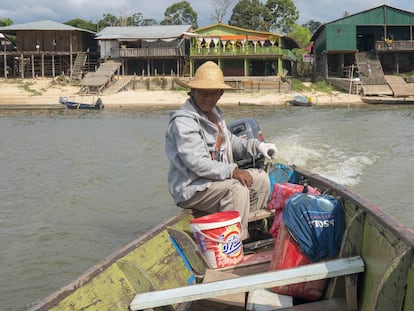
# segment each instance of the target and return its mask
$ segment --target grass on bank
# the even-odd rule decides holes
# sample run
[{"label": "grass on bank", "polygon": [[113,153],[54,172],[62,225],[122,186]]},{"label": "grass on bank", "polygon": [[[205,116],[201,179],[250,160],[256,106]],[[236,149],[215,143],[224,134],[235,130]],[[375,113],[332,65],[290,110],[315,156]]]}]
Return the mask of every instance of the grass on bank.
[{"label": "grass on bank", "polygon": [[315,91],[320,92],[329,93],[333,91],[343,92],[344,91],[340,89],[327,83],[327,82],[323,80],[311,81],[313,82],[304,81],[300,79],[296,78],[292,78],[291,81],[291,90],[297,92]]},{"label": "grass on bank", "polygon": [[30,96],[40,96],[44,94],[49,88],[53,88],[65,86],[69,85],[76,86],[80,84],[78,83],[76,84],[66,77],[61,75],[53,79],[52,78],[46,87],[43,82],[43,87],[38,87],[36,80],[26,79],[14,79],[16,78],[8,79],[0,79],[0,84],[12,84],[30,94]]},{"label": "grass on bank", "polygon": [[46,90],[44,89],[38,90],[31,87],[35,83],[27,82],[23,82],[20,86],[19,84],[19,88],[21,88],[27,92],[30,93],[30,96],[38,96],[42,95],[42,93]]}]

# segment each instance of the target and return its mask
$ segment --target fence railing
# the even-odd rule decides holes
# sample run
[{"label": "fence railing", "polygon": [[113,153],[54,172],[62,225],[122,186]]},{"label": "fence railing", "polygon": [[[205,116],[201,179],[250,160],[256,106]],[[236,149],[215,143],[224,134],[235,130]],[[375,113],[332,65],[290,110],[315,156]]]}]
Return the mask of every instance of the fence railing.
[{"label": "fence railing", "polygon": [[391,42],[381,41],[377,41],[375,47],[377,51],[396,50],[414,50],[414,40],[394,40]]},{"label": "fence railing", "polygon": [[296,60],[294,53],[290,50],[281,48],[276,46],[262,47],[233,47],[227,48],[223,47],[211,48],[190,48],[190,54],[192,57],[201,56],[206,56],[229,57],[237,57],[260,56],[281,56],[292,60]]},{"label": "fence railing", "polygon": [[143,57],[180,57],[185,55],[184,51],[180,48],[121,48],[120,51],[120,57],[132,57],[136,58]]},{"label": "fence railing", "polygon": [[195,47],[190,49],[190,56],[203,56],[207,55],[216,56],[237,56],[260,55],[283,55],[283,49],[275,46],[263,47],[252,47],[233,47],[225,48],[227,47],[209,48],[205,48],[201,47],[199,48]]}]

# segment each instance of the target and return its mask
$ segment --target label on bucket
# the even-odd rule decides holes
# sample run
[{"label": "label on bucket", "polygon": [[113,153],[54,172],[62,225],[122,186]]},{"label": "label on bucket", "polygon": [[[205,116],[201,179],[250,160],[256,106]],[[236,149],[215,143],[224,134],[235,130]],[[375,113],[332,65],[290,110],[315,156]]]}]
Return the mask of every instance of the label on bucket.
[{"label": "label on bucket", "polygon": [[242,261],[243,257],[243,249],[241,240],[240,238],[241,234],[240,216],[232,211],[232,214],[223,215],[223,213],[230,213],[228,212],[220,212],[195,219],[191,222],[190,226],[198,246],[207,259],[211,267],[216,268],[220,268],[234,265]]}]

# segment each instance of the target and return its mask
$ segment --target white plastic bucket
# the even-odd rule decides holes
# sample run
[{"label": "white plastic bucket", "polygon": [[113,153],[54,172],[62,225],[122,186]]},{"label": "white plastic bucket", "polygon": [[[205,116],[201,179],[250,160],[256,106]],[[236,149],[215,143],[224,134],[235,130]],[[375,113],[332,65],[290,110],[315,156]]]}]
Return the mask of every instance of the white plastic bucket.
[{"label": "white plastic bucket", "polygon": [[204,254],[211,267],[216,268],[221,268],[235,265],[239,263],[243,260],[243,248],[241,240],[241,221],[239,213],[236,211],[225,211],[207,215],[205,216],[194,219],[190,222],[190,227],[200,251]]}]

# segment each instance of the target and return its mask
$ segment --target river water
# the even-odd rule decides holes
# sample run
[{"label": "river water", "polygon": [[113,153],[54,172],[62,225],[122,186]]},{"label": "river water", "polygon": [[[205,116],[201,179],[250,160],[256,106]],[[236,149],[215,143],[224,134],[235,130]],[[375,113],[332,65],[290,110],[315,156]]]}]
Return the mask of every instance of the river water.
[{"label": "river water", "polygon": [[[164,133],[167,125],[170,108],[137,109],[93,111],[35,110],[0,110],[0,162],[1,168],[0,191],[0,292],[1,310],[25,310],[32,304],[73,279],[103,258],[160,222],[178,212],[167,192],[166,177],[168,164],[164,152]],[[267,141],[275,143],[279,149],[279,160],[284,163],[295,164],[321,174],[349,187],[358,194],[377,204],[393,217],[412,228],[414,223],[414,106],[326,107],[245,107],[223,107],[228,123],[235,119],[253,116],[259,121]]]}]

